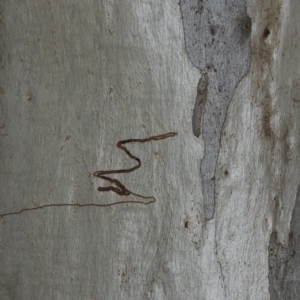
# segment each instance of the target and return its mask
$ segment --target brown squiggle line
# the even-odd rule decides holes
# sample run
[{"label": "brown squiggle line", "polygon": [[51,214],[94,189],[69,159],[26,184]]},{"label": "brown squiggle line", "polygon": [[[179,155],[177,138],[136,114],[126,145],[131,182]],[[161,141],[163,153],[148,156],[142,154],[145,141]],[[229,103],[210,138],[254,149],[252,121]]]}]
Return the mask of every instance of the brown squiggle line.
[{"label": "brown squiggle line", "polygon": [[[170,132],[170,133],[154,136],[142,139],[131,139],[119,141],[117,144],[117,147],[122,150],[133,160],[137,161],[137,165],[131,168],[127,169],[112,170],[102,171],[96,171],[93,175],[100,178],[110,182],[112,185],[108,187],[98,187],[98,191],[112,191],[122,196],[127,196],[131,194],[141,198],[148,199],[153,199],[155,200],[143,204],[148,204],[157,200],[153,197],[148,197],[144,196],[134,193],[126,188],[121,182],[115,179],[103,175],[123,173],[129,173],[141,167],[141,160],[137,157],[132,154],[124,145],[128,143],[136,143],[134,142],[143,143],[148,142],[153,140],[155,141],[168,138],[178,134],[174,132]],[[139,203],[141,202],[133,201],[130,203]]]},{"label": "brown squiggle line", "polygon": [[148,197],[137,194],[129,190],[119,181],[115,179],[103,175],[112,174],[123,173],[127,173],[132,172],[137,169],[141,167],[141,162],[139,158],[131,154],[131,152],[123,145],[127,143],[131,143],[136,142],[143,143],[154,140],[154,141],[168,138],[177,135],[174,131],[163,135],[152,136],[148,138],[140,139],[130,139],[117,142],[117,147],[122,150],[132,159],[136,160],[138,164],[132,168],[115,170],[99,171],[94,172],[94,176],[106,180],[110,182],[116,186],[102,187],[98,187],[98,191],[113,191],[119,195],[123,196],[127,196],[131,194],[141,198],[148,199],[153,199],[148,201],[128,200],[124,201],[120,201],[107,204],[98,204],[94,203],[84,204],[77,203],[65,204],[49,204],[38,206],[31,208],[24,208],[18,211],[8,213],[0,214],[0,218],[11,215],[17,215],[22,213],[26,211],[31,211],[51,207],[106,207],[130,203],[147,205],[156,202],[156,198],[152,196]]}]

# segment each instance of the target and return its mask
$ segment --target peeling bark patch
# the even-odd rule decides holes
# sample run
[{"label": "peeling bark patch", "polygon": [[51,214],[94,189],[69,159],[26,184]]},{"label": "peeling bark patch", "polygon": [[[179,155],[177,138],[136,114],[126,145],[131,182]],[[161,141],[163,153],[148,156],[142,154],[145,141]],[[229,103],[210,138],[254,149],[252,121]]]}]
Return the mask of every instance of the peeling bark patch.
[{"label": "peeling bark patch", "polygon": [[246,0],[238,1],[233,0],[216,2],[218,1],[205,0],[201,1],[195,0],[181,0],[180,4],[184,31],[186,51],[193,65],[201,71],[202,75],[199,83],[206,78],[206,83],[205,100],[201,101],[198,90],[195,106],[192,118],[193,130],[194,135],[198,137],[201,131],[205,145],[204,156],[201,163],[200,170],[203,182],[203,194],[205,211],[205,215],[208,220],[214,217],[215,196],[215,171],[219,154],[222,127],[225,121],[228,107],[231,101],[236,87],[243,77],[249,72],[251,60],[250,42],[251,30],[251,18],[247,15],[246,6]]},{"label": "peeling bark patch", "polygon": [[289,243],[287,248],[284,247],[276,242],[277,235],[275,232],[271,235],[269,247],[269,282],[270,300],[299,299],[300,291],[300,187],[299,185],[291,223],[291,230],[289,236]]}]

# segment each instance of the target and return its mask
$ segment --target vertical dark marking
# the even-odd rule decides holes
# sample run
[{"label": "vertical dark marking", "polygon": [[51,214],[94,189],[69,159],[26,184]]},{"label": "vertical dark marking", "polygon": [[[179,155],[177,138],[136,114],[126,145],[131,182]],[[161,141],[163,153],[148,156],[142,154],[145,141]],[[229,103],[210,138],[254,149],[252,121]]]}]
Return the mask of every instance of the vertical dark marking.
[{"label": "vertical dark marking", "polygon": [[291,223],[291,231],[289,235],[289,243],[287,247],[284,247],[276,241],[277,237],[276,233],[273,233],[270,240],[269,249],[269,282],[270,300],[299,299],[300,291],[300,185],[298,189],[296,200]]},{"label": "vertical dark marking", "polygon": [[[203,183],[203,193],[206,219],[210,219],[214,217],[215,195],[215,171],[220,149],[220,142],[222,127],[225,121],[228,107],[232,99],[236,86],[248,72],[250,68],[251,58],[250,44],[251,28],[251,20],[246,11],[246,0],[242,0],[238,1],[234,0],[223,1],[209,0],[182,0],[180,1],[185,39],[185,45],[187,53],[193,65],[207,75],[207,80],[206,103],[200,106],[198,110],[195,107],[193,115],[193,132],[196,136],[200,136],[200,127],[205,145],[204,154],[200,167]],[[205,112],[202,117],[203,110]]]},{"label": "vertical dark marking", "polygon": [[202,124],[201,121],[203,117],[204,108],[206,101],[207,97],[208,79],[207,74],[203,73],[200,79],[199,80],[197,88],[197,94],[196,96],[192,119],[192,126],[193,132],[196,137],[200,136]]}]

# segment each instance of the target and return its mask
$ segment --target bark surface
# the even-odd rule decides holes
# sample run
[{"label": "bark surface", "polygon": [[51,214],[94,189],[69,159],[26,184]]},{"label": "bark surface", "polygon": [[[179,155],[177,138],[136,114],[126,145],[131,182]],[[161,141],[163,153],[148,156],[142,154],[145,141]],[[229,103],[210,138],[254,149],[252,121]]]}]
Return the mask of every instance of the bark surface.
[{"label": "bark surface", "polygon": [[[207,70],[209,85],[207,92],[199,83],[200,71],[207,67],[201,51],[193,58],[204,64],[197,66],[186,48],[188,34],[193,32],[184,23],[188,15],[182,17],[182,7],[176,1],[116,0],[95,1],[11,0],[1,2],[0,136],[1,140],[0,185],[0,299],[85,299],[166,299],[170,300],[193,299],[269,299],[280,292],[272,275],[277,276],[280,268],[271,252],[276,234],[276,243],[284,247],[291,246],[290,225],[300,177],[300,99],[299,23],[300,5],[297,1],[247,1],[232,17],[232,33],[237,42],[243,37],[239,21],[251,18],[251,41],[251,66],[249,71],[249,58],[239,58],[236,67],[242,65],[241,80],[237,78],[226,93],[230,100],[222,110],[225,122],[219,129],[220,147],[215,149],[215,173],[214,218],[206,220],[203,196],[204,179],[199,169],[207,144],[204,135],[197,139],[191,129],[200,116],[192,117],[197,95],[206,95],[208,106],[214,86],[220,98],[218,86],[222,77]],[[141,166],[133,172],[107,175],[117,181],[106,182],[92,174],[100,170],[128,170],[137,164],[116,146],[119,141],[160,136],[170,132],[179,133],[166,139],[125,144],[130,153],[141,161]],[[211,9],[208,26],[221,24],[223,10],[221,1],[206,1]],[[218,57],[219,49],[211,47],[208,54],[215,59],[226,60],[223,51]],[[146,205],[132,202],[141,200],[137,194],[157,200]],[[203,123],[210,123],[204,109]],[[223,63],[230,69],[234,61]],[[116,194],[110,186],[122,192]],[[121,201],[127,203],[106,206]],[[109,189],[98,191],[99,186]]]}]

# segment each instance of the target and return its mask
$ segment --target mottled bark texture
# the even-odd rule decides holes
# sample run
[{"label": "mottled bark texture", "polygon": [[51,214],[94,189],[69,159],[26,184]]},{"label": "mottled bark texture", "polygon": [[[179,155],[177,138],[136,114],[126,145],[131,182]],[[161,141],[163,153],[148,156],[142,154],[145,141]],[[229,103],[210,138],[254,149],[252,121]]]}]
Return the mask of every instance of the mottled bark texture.
[{"label": "mottled bark texture", "polygon": [[185,46],[189,57],[194,66],[198,68],[202,73],[202,77],[208,78],[206,86],[207,86],[206,99],[204,103],[201,102],[202,97],[197,92],[193,117],[193,131],[197,138],[200,134],[199,126],[201,126],[205,149],[200,168],[201,172],[204,204],[205,208],[205,214],[207,219],[213,218],[215,209],[215,173],[221,142],[221,133],[224,122],[226,118],[228,107],[232,99],[236,87],[243,77],[249,72],[251,60],[250,42],[251,32],[251,18],[247,15],[246,0],[239,1],[233,0],[227,1],[205,0],[180,0],[185,38]]},{"label": "mottled bark texture", "polygon": [[[270,299],[270,288],[269,265],[284,269],[272,260],[268,260],[270,237],[276,231],[277,243],[287,247],[292,236],[290,226],[300,175],[300,96],[299,28],[300,0],[253,0],[243,1],[189,1],[117,0],[3,0],[0,5],[0,56],[0,152],[0,256],[0,300],[54,299],[59,300],[150,300],[213,300]],[[179,134],[162,140],[126,144],[128,151],[142,162],[138,169],[128,153],[115,146],[119,141],[160,136],[170,132]],[[135,167],[134,172],[110,173],[112,181],[92,175],[99,170],[128,170]],[[154,197],[147,205],[137,203],[141,198],[133,194]],[[125,201],[129,202],[108,207],[92,206]],[[251,69],[249,40],[251,35]],[[297,239],[297,229],[292,230]],[[67,206],[78,203],[83,206]]]},{"label": "mottled bark texture", "polygon": [[278,242],[276,232],[273,233],[270,240],[269,251],[269,271],[270,293],[270,300],[295,300],[299,299],[300,291],[300,186],[299,186],[294,210],[291,222],[291,230],[289,236],[288,246],[284,247]]}]

